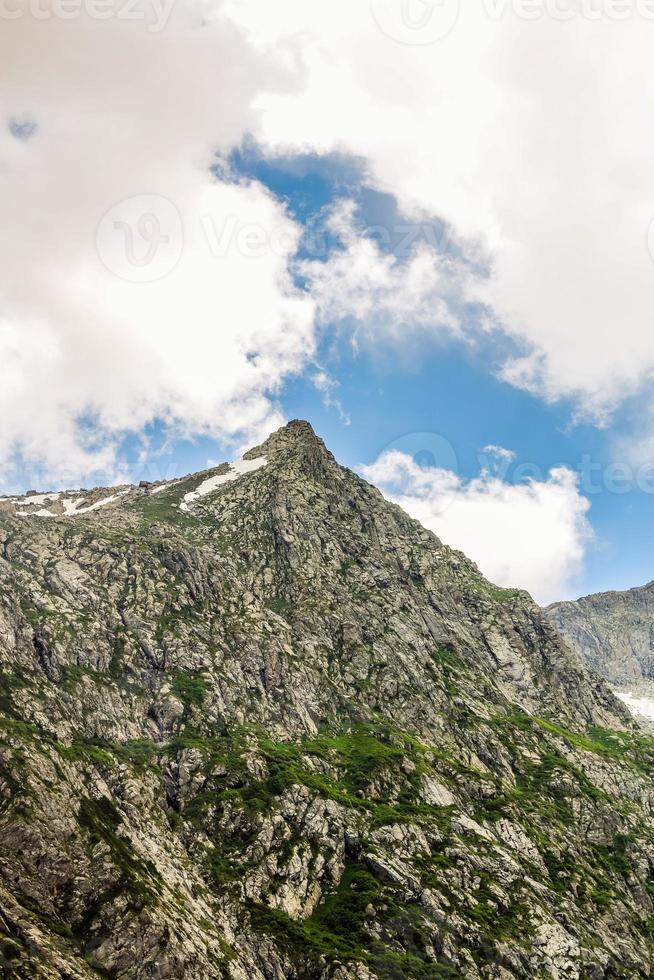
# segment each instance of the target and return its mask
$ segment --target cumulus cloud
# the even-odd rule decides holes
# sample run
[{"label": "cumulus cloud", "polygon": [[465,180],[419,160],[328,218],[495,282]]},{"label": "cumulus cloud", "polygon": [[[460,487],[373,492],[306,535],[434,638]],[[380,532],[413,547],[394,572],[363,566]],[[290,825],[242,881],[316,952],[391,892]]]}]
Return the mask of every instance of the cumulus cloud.
[{"label": "cumulus cloud", "polygon": [[417,243],[408,256],[400,258],[382,251],[375,239],[361,232],[356,223],[354,201],[346,200],[336,205],[327,220],[327,227],[338,243],[326,260],[305,261],[298,263],[298,269],[308,286],[319,317],[327,324],[350,318],[375,329],[375,338],[379,341],[380,329],[386,337],[397,336],[401,328],[427,327],[454,336],[461,334],[461,324],[455,308],[464,293],[466,273],[457,260],[436,252],[425,243]]},{"label": "cumulus cloud", "polygon": [[420,466],[409,454],[390,450],[362,470],[366,478],[380,486],[384,493],[449,545],[464,552],[477,563],[483,573],[496,585],[526,589],[542,604],[567,596],[582,569],[585,553],[592,534],[586,515],[591,504],[579,492],[577,475],[565,467],[554,468],[546,478],[513,485],[485,470],[476,478],[466,481],[450,470]]},{"label": "cumulus cloud", "polygon": [[[303,2],[299,0],[210,0],[116,4],[102,20],[92,15],[96,5],[81,2],[75,16],[35,16],[30,2],[5,4],[0,35],[0,206],[2,213],[0,312],[0,459],[5,477],[14,459],[42,463],[51,480],[112,468],[121,436],[159,418],[175,430],[240,438],[278,423],[277,396],[289,375],[304,368],[316,347],[316,323],[350,316],[398,337],[411,322],[459,337],[465,331],[450,300],[452,287],[488,307],[491,321],[519,341],[526,353],[504,365],[504,379],[552,400],[574,395],[581,411],[600,421],[654,372],[650,327],[654,280],[647,230],[654,214],[651,45],[654,23],[634,12],[621,21],[604,16],[521,18],[518,3],[462,4],[449,32],[433,43],[414,44],[415,24],[398,21],[402,0]],[[305,269],[309,290],[300,290],[292,276],[299,230],[278,201],[256,183],[212,178],[208,168],[251,133],[269,154],[303,151],[350,153],[362,161],[371,184],[396,196],[403,214],[416,222],[441,217],[489,274],[464,278],[455,263],[422,244],[402,263],[354,233],[347,210],[336,213],[344,249]],[[152,248],[163,265],[155,278],[143,263]],[[453,0],[432,9],[451,13]],[[126,249],[135,259],[126,271]]]},{"label": "cumulus cloud", "polygon": [[654,267],[648,248],[648,230],[654,211],[651,171],[654,163],[654,137],[648,124],[654,91],[651,57],[654,23],[642,4],[572,5],[502,2],[415,4],[410,17],[402,0],[316,3],[229,0],[227,8],[263,51],[277,48],[281,59],[296,66],[295,83],[282,92],[262,85],[256,103],[260,112],[258,133],[271,152],[305,149],[352,152],[366,161],[375,185],[396,195],[405,213],[420,220],[428,213],[444,218],[462,238],[477,241],[487,256],[490,275],[477,281],[474,296],[491,308],[498,323],[525,346],[525,354],[504,365],[504,379],[553,400],[572,395],[580,412],[602,423],[621,400],[651,377],[654,365],[650,318],[654,296]]},{"label": "cumulus cloud", "polygon": [[83,12],[75,19],[21,17],[4,23],[0,35],[0,208],[2,215],[0,311],[0,462],[5,482],[17,457],[25,468],[38,467],[41,481],[54,482],[114,471],[119,440],[158,419],[179,433],[252,438],[282,421],[275,399],[285,378],[301,369],[314,347],[312,300],[296,288],[287,268],[301,234],[280,203],[257,182],[214,178],[209,165],[239,142],[256,121],[250,106],[260,81],[279,72],[251,50],[236,30],[203,5],[179,5],[162,31],[152,31],[148,18],[95,20]]}]

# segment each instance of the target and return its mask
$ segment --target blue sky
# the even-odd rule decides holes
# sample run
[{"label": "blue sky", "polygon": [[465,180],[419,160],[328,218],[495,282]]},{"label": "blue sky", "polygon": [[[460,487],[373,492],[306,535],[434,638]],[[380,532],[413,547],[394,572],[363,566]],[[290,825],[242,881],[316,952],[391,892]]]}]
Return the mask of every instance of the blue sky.
[{"label": "blue sky", "polygon": [[[473,344],[420,337],[398,352],[396,345],[355,348],[352,342],[353,327],[346,325],[335,333],[328,329],[315,360],[334,382],[330,404],[313,382],[316,366],[286,383],[276,397],[286,418],[307,418],[341,462],[356,470],[376,459],[390,446],[419,456],[420,433],[434,434],[449,447],[435,463],[455,470],[464,479],[476,478],[489,459],[483,448],[495,444],[516,454],[502,475],[504,482],[522,485],[532,477],[543,479],[554,467],[565,466],[580,475],[582,493],[588,498],[594,538],[587,543],[584,564],[571,583],[572,594],[627,588],[649,580],[652,574],[651,547],[641,530],[651,521],[652,495],[635,487],[617,494],[602,486],[604,469],[614,463],[613,441],[621,416],[608,428],[574,422],[574,404],[564,401],[553,405],[498,378],[499,356],[497,338],[491,342],[482,336]],[[319,157],[311,154],[268,161],[251,142],[230,155],[231,179],[251,178],[267,186],[308,232],[299,255],[326,259],[339,242],[321,230],[324,215],[342,197],[357,200],[362,227],[403,228],[385,248],[391,249],[405,238],[405,224],[391,195],[378,193],[366,185],[360,162],[340,156]],[[169,439],[158,424],[149,429],[153,449],[145,463],[137,458],[141,443],[133,438],[126,439],[121,454],[133,477],[166,478],[205,467],[211,462],[234,456],[233,444],[204,437],[189,440]],[[594,473],[591,483],[583,475]]]},{"label": "blue sky", "polygon": [[[483,462],[482,448],[495,443],[515,451],[516,459],[505,477],[511,482],[520,463],[535,464],[543,474],[562,464],[582,473],[585,455],[602,467],[610,465],[612,457],[605,432],[586,425],[572,426],[565,407],[550,408],[535,398],[498,381],[477,361],[459,349],[433,352],[410,370],[403,370],[365,355],[354,356],[347,342],[340,345],[334,361],[328,362],[339,385],[337,395],[351,422],[346,426],[335,408],[325,406],[321,395],[310,381],[301,379],[289,384],[280,399],[287,417],[308,419],[340,462],[354,469],[371,462],[390,444],[406,439],[410,447],[412,433],[431,432],[444,436],[455,450],[461,476],[475,477]],[[583,572],[574,584],[573,593],[581,595],[599,591],[630,588],[652,579],[651,539],[642,532],[652,521],[653,496],[634,487],[624,494],[614,494],[605,489],[587,492],[591,505],[589,516],[596,538],[589,546]],[[153,464],[152,476],[175,475],[205,467],[210,460],[230,458],[230,449],[207,438],[191,442],[176,442],[171,451]]]},{"label": "blue sky", "polygon": [[291,417],[307,417],[342,462],[358,470],[451,545],[466,551],[497,584],[526,587],[540,601],[641,584],[652,577],[648,546],[654,473],[642,474],[654,456],[654,346],[650,340],[654,297],[654,143],[648,140],[652,102],[651,43],[654,24],[639,15],[584,17],[580,7],[565,24],[544,5],[538,18],[523,17],[517,6],[436,4],[426,20],[408,21],[402,0],[377,3],[213,0],[158,9],[152,0],[138,0],[133,17],[96,24],[86,7],[71,20],[17,17],[0,36],[4,83],[0,104],[0,208],[2,215],[0,317],[0,493],[176,476],[231,457]]}]

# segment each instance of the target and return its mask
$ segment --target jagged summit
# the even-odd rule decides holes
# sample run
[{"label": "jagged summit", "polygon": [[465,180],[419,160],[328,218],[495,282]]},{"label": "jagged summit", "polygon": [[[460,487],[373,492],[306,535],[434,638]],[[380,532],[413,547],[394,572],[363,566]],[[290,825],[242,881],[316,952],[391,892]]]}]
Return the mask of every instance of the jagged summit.
[{"label": "jagged summit", "polygon": [[[577,660],[526,593],[494,587],[476,568],[335,460],[307,423],[295,421],[232,463],[162,485],[133,488],[81,516],[0,514],[0,958],[10,977],[214,980],[398,980],[647,977],[654,961],[648,920],[654,912],[646,884],[654,862],[651,841],[652,749],[602,680]],[[62,497],[33,507],[66,511]]]},{"label": "jagged summit", "polygon": [[274,458],[278,453],[297,452],[320,452],[332,460],[334,459],[322,440],[317,435],[312,426],[308,421],[296,419],[292,420],[270,435],[262,444],[251,449],[244,454],[244,458],[254,458],[260,456]]},{"label": "jagged summit", "polygon": [[[190,503],[238,477],[254,471],[260,466],[250,466],[251,462],[262,461],[313,470],[314,475],[336,461],[322,440],[317,437],[309,422],[294,420],[273,433],[264,443],[247,451],[241,459],[168,481],[143,482],[137,486],[127,484],[90,490],[37,492],[0,498],[0,517],[77,518],[88,515],[111,517],[112,512],[124,510],[148,497],[184,489],[188,491],[189,500],[180,499],[178,506],[188,513],[192,509]],[[202,492],[195,494],[197,487],[202,487]],[[196,488],[188,490],[189,485]]]}]

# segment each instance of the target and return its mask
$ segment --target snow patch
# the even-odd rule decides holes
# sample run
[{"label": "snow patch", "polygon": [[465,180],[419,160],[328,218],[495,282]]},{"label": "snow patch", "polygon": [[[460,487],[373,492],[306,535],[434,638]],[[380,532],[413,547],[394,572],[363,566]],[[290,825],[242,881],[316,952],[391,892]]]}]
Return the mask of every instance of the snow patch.
[{"label": "snow patch", "polygon": [[83,497],[77,497],[73,499],[66,498],[63,502],[64,514],[67,516],[73,516],[76,512],[77,507],[83,502]]},{"label": "snow patch", "polygon": [[53,518],[57,516],[46,509],[39,509],[41,510],[27,512],[23,511],[18,511],[17,515],[25,518],[34,517],[44,517]]},{"label": "snow patch", "polygon": [[654,721],[654,700],[643,696],[639,697],[634,695],[630,692],[623,693],[618,691],[612,692],[626,705],[634,716],[639,717],[646,718],[651,721]]},{"label": "snow patch", "polygon": [[159,493],[167,489],[173,484],[171,483],[165,483],[150,489],[149,492],[150,495],[154,495]]},{"label": "snow patch", "polygon": [[[59,499],[60,495],[60,492],[53,493],[37,494],[22,498],[16,501],[16,506],[21,507],[36,505],[41,506],[48,502],[53,502]],[[43,516],[42,514],[38,516]]]},{"label": "snow patch", "polygon": [[73,501],[69,500],[64,501],[64,512],[66,516],[76,516],[92,512],[100,509],[117,500],[122,496],[130,492],[128,490],[124,490],[101,499],[86,507],[79,506],[84,502],[84,498],[79,498]]},{"label": "snow patch", "polygon": [[255,471],[266,465],[268,457],[263,457],[248,460],[242,459],[229,464],[229,472],[208,478],[193,491],[185,495],[179,506],[181,510],[188,511],[192,502],[211,493],[220,486],[236,479],[241,476]]}]

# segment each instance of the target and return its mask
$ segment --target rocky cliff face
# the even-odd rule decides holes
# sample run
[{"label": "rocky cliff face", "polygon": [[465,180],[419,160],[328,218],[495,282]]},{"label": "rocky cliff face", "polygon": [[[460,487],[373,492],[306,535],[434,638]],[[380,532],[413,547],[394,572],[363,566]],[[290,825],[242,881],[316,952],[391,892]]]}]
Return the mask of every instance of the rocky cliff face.
[{"label": "rocky cliff face", "polygon": [[653,748],[603,681],[574,657],[526,594],[493,588],[463,555],[453,552],[354,474],[339,466],[307,424],[296,421],[235,464],[168,484],[3,500],[0,517],[0,970],[8,977],[354,980],[544,977],[559,978],[648,977],[652,970]]},{"label": "rocky cliff face", "polygon": [[612,592],[588,596],[572,602],[555,603],[544,612],[568,643],[582,659],[604,677],[626,702],[644,725],[654,730],[654,583],[624,592]]},{"label": "rocky cliff face", "polygon": [[624,592],[611,592],[584,597],[576,601],[555,603],[545,610],[547,616],[587,662],[613,684],[622,687],[643,682],[654,684],[654,583]]}]

